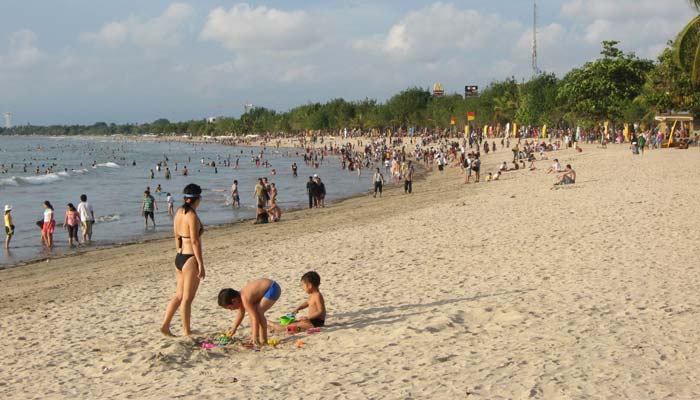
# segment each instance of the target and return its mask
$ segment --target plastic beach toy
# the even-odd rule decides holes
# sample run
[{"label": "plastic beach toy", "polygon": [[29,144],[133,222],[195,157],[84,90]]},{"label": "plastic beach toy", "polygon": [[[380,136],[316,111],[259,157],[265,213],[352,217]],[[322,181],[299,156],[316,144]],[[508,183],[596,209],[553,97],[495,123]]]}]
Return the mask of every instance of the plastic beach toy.
[{"label": "plastic beach toy", "polygon": [[314,328],[308,329],[306,332],[306,334],[312,334],[317,333],[321,331],[321,329],[320,327],[316,327]]},{"label": "plastic beach toy", "polygon": [[295,342],[295,346],[300,348],[300,346],[301,348],[304,344],[303,340],[298,340]]},{"label": "plastic beach toy", "polygon": [[294,334],[300,332],[301,330],[302,329],[295,325],[290,325],[288,326],[287,327],[287,332],[290,334]]},{"label": "plastic beach toy", "polygon": [[280,317],[280,325],[285,326],[286,326],[296,321],[295,315],[290,313]]},{"label": "plastic beach toy", "polygon": [[280,341],[275,339],[268,339],[267,344],[270,345],[275,346],[280,344]]},{"label": "plastic beach toy", "polygon": [[211,349],[217,347],[215,344],[209,343],[202,343],[202,348],[207,349]]}]

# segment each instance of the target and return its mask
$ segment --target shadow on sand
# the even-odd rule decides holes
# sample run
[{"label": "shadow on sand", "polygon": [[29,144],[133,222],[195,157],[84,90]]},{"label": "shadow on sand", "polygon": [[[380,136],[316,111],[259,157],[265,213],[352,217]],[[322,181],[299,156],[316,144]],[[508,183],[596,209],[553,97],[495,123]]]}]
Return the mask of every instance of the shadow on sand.
[{"label": "shadow on sand", "polygon": [[[406,317],[430,313],[428,309],[461,302],[471,302],[485,298],[502,296],[514,294],[523,294],[536,290],[534,289],[522,289],[489,294],[484,294],[470,297],[447,299],[440,300],[428,303],[409,304],[381,307],[377,307],[364,310],[331,315],[333,323],[323,330],[327,332],[343,329],[358,329],[366,327],[370,325],[390,325],[405,319]],[[339,319],[339,322],[334,322]]]}]

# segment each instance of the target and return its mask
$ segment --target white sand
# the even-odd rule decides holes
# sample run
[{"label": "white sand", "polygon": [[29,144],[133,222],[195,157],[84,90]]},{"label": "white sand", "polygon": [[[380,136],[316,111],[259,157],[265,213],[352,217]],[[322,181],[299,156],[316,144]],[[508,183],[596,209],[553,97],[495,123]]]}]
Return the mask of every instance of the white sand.
[{"label": "white sand", "polygon": [[[621,145],[602,150],[587,146],[581,155],[568,151],[556,153],[564,165],[571,162],[578,173],[578,184],[559,190],[549,190],[554,177],[543,173],[549,162],[539,162],[537,171],[508,172],[501,181],[465,186],[455,168],[415,182],[413,196],[390,190],[382,200],[366,197],[349,200],[320,211],[303,211],[285,215],[282,223],[255,227],[247,223],[205,233],[204,246],[208,274],[193,305],[193,327],[208,339],[228,328],[235,314],[217,307],[216,295],[223,286],[239,287],[251,278],[270,277],[280,282],[284,294],[267,315],[276,319],[305,298],[297,282],[307,269],[319,271],[329,313],[328,326],[316,335],[278,336],[284,343],[255,352],[234,345],[209,351],[196,348],[192,339],[166,339],[158,333],[163,311],[175,285],[173,240],[127,246],[0,271],[0,329],[5,341],[0,369],[0,398],[377,398],[483,399],[700,398],[700,276],[698,196],[699,150],[662,150],[634,157]],[[501,150],[485,157],[484,174],[511,155]],[[180,332],[177,314],[171,329]],[[296,339],[304,339],[303,348],[293,346]]]}]

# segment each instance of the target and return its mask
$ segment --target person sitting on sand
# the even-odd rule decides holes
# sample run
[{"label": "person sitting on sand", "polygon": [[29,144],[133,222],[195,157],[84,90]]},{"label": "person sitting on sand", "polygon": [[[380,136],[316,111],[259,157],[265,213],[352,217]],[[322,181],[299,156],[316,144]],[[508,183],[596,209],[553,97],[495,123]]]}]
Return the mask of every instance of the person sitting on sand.
[{"label": "person sitting on sand", "polygon": [[561,166],[558,160],[559,159],[554,159],[554,163],[546,171],[547,174],[554,172],[561,172]]},{"label": "person sitting on sand", "polygon": [[282,290],[278,283],[270,279],[263,278],[252,281],[248,283],[239,291],[229,288],[225,288],[220,291],[218,297],[218,302],[219,306],[231,310],[238,310],[237,316],[232,327],[227,333],[229,336],[235,334],[243,319],[246,312],[248,312],[252,331],[251,338],[252,343],[256,345],[267,344],[267,321],[265,317],[265,312],[271,308],[280,297]]},{"label": "person sitting on sand", "polygon": [[[292,313],[296,315],[299,311],[308,308],[307,316],[296,319],[295,323],[291,325],[292,329],[296,328],[304,330],[314,328],[323,327],[325,324],[326,314],[326,310],[324,298],[319,289],[321,281],[320,275],[314,271],[310,271],[301,276],[301,287],[309,296],[307,300],[294,309]],[[288,327],[270,323],[271,327],[276,330],[280,330],[284,331]]]},{"label": "person sitting on sand", "polygon": [[558,178],[558,182],[553,185],[555,186],[566,185],[570,184],[574,184],[576,179],[576,173],[572,168],[570,164],[567,164],[563,174],[559,175]]}]

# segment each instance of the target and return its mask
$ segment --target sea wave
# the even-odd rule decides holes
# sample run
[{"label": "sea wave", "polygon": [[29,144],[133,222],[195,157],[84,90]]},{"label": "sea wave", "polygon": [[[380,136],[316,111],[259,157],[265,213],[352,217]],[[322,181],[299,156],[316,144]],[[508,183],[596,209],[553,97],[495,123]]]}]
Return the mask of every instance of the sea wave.
[{"label": "sea wave", "polygon": [[0,186],[10,186],[33,185],[38,185],[51,183],[59,181],[66,177],[71,176],[65,172],[59,172],[45,175],[35,176],[21,177],[13,176],[9,178],[5,178],[0,180]]},{"label": "sea wave", "polygon": [[120,215],[118,214],[107,214],[109,215],[99,216],[96,218],[96,222],[102,223],[109,222],[119,221],[120,219]]},{"label": "sea wave", "polygon": [[109,162],[105,163],[97,164],[98,167],[118,168],[122,168],[119,165],[113,162]]}]

